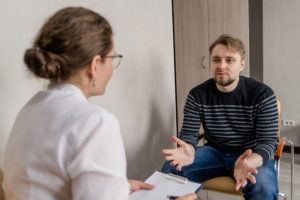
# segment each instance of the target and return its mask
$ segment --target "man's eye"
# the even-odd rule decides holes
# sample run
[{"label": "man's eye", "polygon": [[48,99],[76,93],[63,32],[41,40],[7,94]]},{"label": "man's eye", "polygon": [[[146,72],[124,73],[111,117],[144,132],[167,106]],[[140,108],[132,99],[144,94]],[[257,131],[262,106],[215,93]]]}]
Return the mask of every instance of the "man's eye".
[{"label": "man's eye", "polygon": [[227,59],[226,62],[228,63],[232,63],[233,61],[233,59]]},{"label": "man's eye", "polygon": [[220,59],[213,59],[213,62],[217,62],[216,63],[220,62]]}]

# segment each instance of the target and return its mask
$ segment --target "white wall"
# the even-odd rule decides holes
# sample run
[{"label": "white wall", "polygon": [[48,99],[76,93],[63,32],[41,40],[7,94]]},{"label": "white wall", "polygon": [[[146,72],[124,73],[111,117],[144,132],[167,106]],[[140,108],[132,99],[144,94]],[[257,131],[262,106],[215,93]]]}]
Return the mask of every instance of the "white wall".
[{"label": "white wall", "polygon": [[155,170],[159,170],[163,162],[162,147],[171,147],[171,135],[176,135],[175,100],[174,61],[173,50],[172,15],[172,7],[171,0],[125,0],[53,0],[49,1],[31,0],[1,0],[0,5],[0,91],[1,95],[0,102],[1,117],[0,122],[0,166],[2,166],[3,154],[7,139],[17,113],[30,97],[47,84],[30,76],[23,63],[23,52],[29,47],[35,35],[45,19],[55,11],[66,6],[82,6],[90,8],[102,14],[110,21],[115,33],[114,37],[117,52],[124,56],[120,67],[116,70],[104,96],[100,97],[93,97],[90,101],[104,107],[115,114],[120,121],[122,133],[125,145],[128,163],[128,177],[144,179]]},{"label": "white wall", "polygon": [[297,126],[291,127],[286,127],[282,126],[281,131],[282,136],[286,136],[294,141],[295,145],[300,146],[300,108],[299,104],[300,100],[300,39],[299,35],[300,31],[300,1],[296,0],[263,0],[263,56],[264,74],[263,76],[264,82],[273,88],[277,96],[281,99],[282,105],[282,119],[286,119],[295,120]]}]

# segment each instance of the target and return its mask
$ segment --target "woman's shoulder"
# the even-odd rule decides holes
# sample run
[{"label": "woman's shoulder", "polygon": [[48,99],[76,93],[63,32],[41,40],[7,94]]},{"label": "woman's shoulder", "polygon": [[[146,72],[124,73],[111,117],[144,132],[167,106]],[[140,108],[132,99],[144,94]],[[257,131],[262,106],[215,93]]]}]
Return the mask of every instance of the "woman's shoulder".
[{"label": "woman's shoulder", "polygon": [[109,118],[115,120],[117,120],[113,113],[110,112],[104,108],[99,105],[88,103],[90,104],[85,105],[82,111],[81,112],[82,117],[95,118],[99,119],[104,118]]},{"label": "woman's shoulder", "polygon": [[69,115],[71,116],[71,120],[69,120],[73,122],[73,127],[76,127],[76,130],[80,130],[83,129],[88,130],[88,129],[92,130],[93,129],[101,127],[99,126],[104,126],[109,124],[111,126],[119,126],[119,123],[115,115],[99,105],[87,103],[88,104],[79,104],[73,108],[75,110]]},{"label": "woman's shoulder", "polygon": [[[99,105],[90,103],[86,98],[83,93],[80,89],[70,84],[66,84],[57,87],[51,90],[50,89],[50,94],[48,96],[54,95],[53,96],[52,100],[53,105],[57,106],[57,107],[62,109],[61,111],[67,110],[68,115],[72,116],[81,120],[85,118],[115,118],[113,114],[104,108]],[[51,99],[51,97],[48,98]]]}]

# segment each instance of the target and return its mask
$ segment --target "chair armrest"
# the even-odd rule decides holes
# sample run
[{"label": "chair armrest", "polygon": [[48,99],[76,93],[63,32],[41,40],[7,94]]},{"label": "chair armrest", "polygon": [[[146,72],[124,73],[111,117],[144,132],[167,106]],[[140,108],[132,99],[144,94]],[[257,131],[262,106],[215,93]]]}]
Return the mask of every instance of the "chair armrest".
[{"label": "chair armrest", "polygon": [[284,146],[285,146],[286,142],[286,138],[280,138],[278,144],[277,150],[274,156],[277,160],[281,158]]}]

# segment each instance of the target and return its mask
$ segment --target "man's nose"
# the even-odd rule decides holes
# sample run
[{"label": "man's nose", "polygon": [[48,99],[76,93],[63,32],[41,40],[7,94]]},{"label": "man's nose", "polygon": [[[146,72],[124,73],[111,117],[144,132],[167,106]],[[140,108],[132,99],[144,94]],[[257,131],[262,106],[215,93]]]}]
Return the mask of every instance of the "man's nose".
[{"label": "man's nose", "polygon": [[223,59],[222,59],[219,64],[218,67],[220,69],[225,69],[225,68],[227,64],[225,60]]}]

